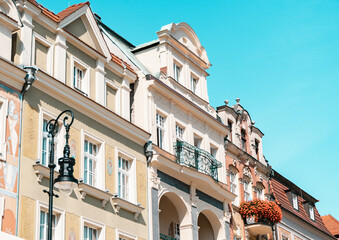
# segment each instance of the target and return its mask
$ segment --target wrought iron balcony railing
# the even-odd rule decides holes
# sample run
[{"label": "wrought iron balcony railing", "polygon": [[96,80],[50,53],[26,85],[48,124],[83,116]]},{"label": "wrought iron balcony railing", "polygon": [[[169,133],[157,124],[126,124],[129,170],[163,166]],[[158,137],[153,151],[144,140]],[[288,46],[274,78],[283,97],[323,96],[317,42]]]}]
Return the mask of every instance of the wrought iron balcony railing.
[{"label": "wrought iron balcony railing", "polygon": [[160,239],[163,240],[181,240],[178,238],[174,238],[161,233],[160,234]]},{"label": "wrought iron balcony railing", "polygon": [[176,160],[179,164],[194,168],[201,172],[202,172],[212,177],[216,181],[218,181],[218,168],[221,167],[221,163],[218,161],[208,152],[183,141],[178,141],[174,143],[174,149],[176,157]]}]

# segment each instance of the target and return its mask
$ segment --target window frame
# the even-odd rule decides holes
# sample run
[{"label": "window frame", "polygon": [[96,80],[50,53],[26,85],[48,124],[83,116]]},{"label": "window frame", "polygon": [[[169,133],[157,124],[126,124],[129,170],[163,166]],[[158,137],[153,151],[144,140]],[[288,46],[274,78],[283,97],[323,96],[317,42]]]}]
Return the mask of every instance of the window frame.
[{"label": "window frame", "polygon": [[85,226],[92,228],[97,230],[97,239],[95,240],[104,240],[105,238],[105,225],[98,222],[92,220],[88,218],[81,216],[81,238],[79,239],[84,240],[84,230]]},{"label": "window frame", "polygon": [[106,108],[108,108],[107,105],[107,85],[116,91],[115,108],[116,109],[112,112],[118,113],[116,114],[120,115],[120,87],[111,80],[105,77],[105,86],[104,103]]},{"label": "window frame", "polygon": [[1,103],[0,110],[0,123],[2,127],[1,126],[0,137],[0,159],[6,161],[7,157],[6,144],[6,138],[7,122],[8,110],[8,106],[9,102],[8,99],[1,96],[0,97],[0,105]]},{"label": "window frame", "polygon": [[[79,59],[72,55],[71,58],[71,74],[70,78],[71,82],[71,87],[84,95],[88,97],[90,97],[90,69],[89,65],[88,65]],[[75,87],[74,80],[74,69],[75,67],[81,69],[83,72],[83,89],[78,89],[80,88]]]},{"label": "window frame", "polygon": [[[248,179],[243,179],[243,183],[244,197],[244,201],[251,201],[252,199],[252,192],[251,181],[246,180]],[[248,194],[249,198],[250,199],[246,200],[246,194]],[[248,188],[246,191],[245,186],[247,184],[248,184]]]},{"label": "window frame", "polygon": [[[40,108],[39,117],[39,142],[38,147],[39,145],[39,150],[38,159],[41,165],[48,167],[49,161],[49,144],[48,135],[46,131],[47,137],[46,135],[47,141],[47,153],[46,162],[47,163],[43,164],[43,160],[42,153],[43,149],[44,129],[44,124],[43,122],[46,118],[47,122],[52,119],[56,119],[56,116],[48,111],[44,109]],[[63,127],[63,123],[60,119],[59,124],[59,128],[60,128],[57,135],[56,135],[54,139],[56,150],[55,148],[54,156],[55,154],[54,162],[56,165],[55,171],[59,171],[59,165],[57,164],[58,158],[62,157],[63,155],[63,147],[65,143],[65,128]]]},{"label": "window frame", "polygon": [[[232,193],[237,195],[237,196],[234,201],[233,200],[234,205],[238,206],[239,204],[239,184],[238,177],[238,173],[236,173],[232,170],[229,170],[230,184],[230,192],[232,192]],[[232,173],[234,176],[234,180],[236,181],[231,181],[231,177]],[[234,191],[233,193],[232,189],[232,185],[235,186]]]},{"label": "window frame", "polygon": [[[315,221],[315,210],[314,212],[315,207],[313,205],[309,204],[308,209],[309,207],[309,215],[311,220],[314,221]],[[312,208],[312,212],[311,210]]]},{"label": "window frame", "polygon": [[[181,124],[180,125],[177,121],[175,127],[175,132],[176,140],[179,141],[184,141],[185,127],[184,128]],[[182,130],[181,135],[180,137],[180,133],[178,136],[178,133],[180,129]]]},{"label": "window frame", "polygon": [[246,146],[247,142],[247,134],[245,129],[241,128],[241,149],[246,152],[247,152],[247,144]]},{"label": "window frame", "polygon": [[[37,41],[44,46],[48,48],[46,59],[47,63],[46,64],[46,72],[52,76],[53,76],[53,64],[54,66],[53,59],[53,52],[54,54],[53,44],[46,39],[42,36],[38,34],[39,33],[33,31],[32,37],[33,35],[32,44],[32,57],[31,59],[32,65],[40,69],[35,63],[35,49],[36,41]],[[43,69],[42,71],[44,71]]]},{"label": "window frame", "polygon": [[181,83],[182,70],[183,66],[176,61],[174,59],[173,64],[173,78],[176,82]]},{"label": "window frame", "polygon": [[198,87],[199,77],[195,76],[197,75],[191,74],[190,83],[190,90],[195,94],[197,94]]},{"label": "window frame", "polygon": [[81,177],[85,184],[84,172],[85,170],[84,165],[85,155],[85,140],[90,141],[95,144],[96,144],[98,149],[97,148],[96,171],[96,177],[97,175],[96,183],[97,184],[93,185],[86,183],[87,184],[93,187],[100,189],[104,191],[105,189],[105,163],[104,159],[105,155],[105,142],[101,139],[100,139],[86,131],[82,129],[81,132]]},{"label": "window frame", "polygon": [[[156,142],[158,147],[162,149],[165,149],[166,143],[165,139],[166,131],[166,123],[167,117],[163,114],[158,111],[156,113]],[[159,125],[158,122],[158,116],[162,117],[163,119],[163,126]],[[161,132],[161,142],[159,136],[159,132]]]},{"label": "window frame", "polygon": [[122,149],[116,146],[115,151],[115,160],[116,158],[115,165],[115,192],[119,197],[119,157],[129,161],[130,165],[130,167],[128,172],[129,178],[129,183],[128,181],[129,186],[128,193],[129,191],[128,199],[121,198],[132,203],[137,204],[137,189],[136,168],[136,157],[133,155]]},{"label": "window frame", "polygon": [[292,206],[295,210],[299,211],[299,210],[298,195],[297,195],[293,193],[291,194],[292,202]]},{"label": "window frame", "polygon": [[[55,226],[55,230],[56,236],[55,234],[55,239],[63,239],[65,235],[65,212],[63,209],[55,207],[53,207],[53,215],[58,215],[58,222],[56,228]],[[43,211],[47,213],[48,216],[48,211],[49,207],[48,204],[42,203],[44,202],[37,201],[36,208],[36,215],[35,219],[36,223],[36,231],[35,238],[36,240],[40,240],[40,212]],[[46,234],[46,238],[47,240],[47,236]]]},{"label": "window frame", "polygon": [[120,238],[124,238],[126,239],[127,237],[127,240],[137,240],[137,236],[131,234],[121,230],[117,229],[116,230],[116,239],[119,240]]}]

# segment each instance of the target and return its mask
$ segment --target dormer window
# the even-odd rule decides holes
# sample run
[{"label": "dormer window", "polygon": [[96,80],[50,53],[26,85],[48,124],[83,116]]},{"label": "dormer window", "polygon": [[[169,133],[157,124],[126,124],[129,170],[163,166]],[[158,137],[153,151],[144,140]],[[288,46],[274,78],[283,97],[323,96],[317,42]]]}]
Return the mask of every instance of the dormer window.
[{"label": "dormer window", "polygon": [[196,94],[197,86],[198,83],[198,79],[196,77],[192,76],[191,77],[191,91]]},{"label": "dormer window", "polygon": [[72,56],[71,59],[72,63],[71,61],[72,67],[71,65],[72,73],[72,84],[74,88],[83,94],[87,96],[89,95],[89,88],[90,84],[89,79],[90,73],[89,66],[80,60]]},{"label": "dormer window", "polygon": [[77,89],[82,91],[83,87],[83,85],[84,71],[76,66],[74,66],[74,75],[73,79],[74,87],[77,88]]},{"label": "dormer window", "polygon": [[294,194],[292,194],[292,204],[294,209],[297,210],[298,210],[298,196]]},{"label": "dormer window", "polygon": [[246,133],[244,129],[241,129],[241,147],[243,151],[246,151]]},{"label": "dormer window", "polygon": [[181,67],[176,63],[174,63],[173,66],[174,73],[173,77],[175,81],[180,82]]},{"label": "dormer window", "polygon": [[311,205],[309,205],[309,215],[312,221],[313,220],[314,222],[315,218],[314,211],[314,207]]}]

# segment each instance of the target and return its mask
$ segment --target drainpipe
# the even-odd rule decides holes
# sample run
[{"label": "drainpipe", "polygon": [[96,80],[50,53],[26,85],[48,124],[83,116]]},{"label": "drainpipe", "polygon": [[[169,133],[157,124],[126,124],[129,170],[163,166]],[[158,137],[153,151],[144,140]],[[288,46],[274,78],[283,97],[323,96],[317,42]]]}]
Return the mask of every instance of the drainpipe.
[{"label": "drainpipe", "polygon": [[19,137],[19,145],[18,154],[19,152],[18,159],[18,171],[17,192],[17,197],[18,195],[16,210],[16,227],[15,234],[17,237],[18,233],[18,229],[19,201],[20,180],[20,176],[21,164],[20,165],[21,159],[21,151],[22,141],[21,143],[22,135],[22,131],[23,111],[23,102],[25,93],[28,91],[34,82],[36,78],[35,74],[38,70],[38,69],[32,66],[24,66],[23,69],[26,70],[25,82],[22,89],[20,97],[20,116]]}]

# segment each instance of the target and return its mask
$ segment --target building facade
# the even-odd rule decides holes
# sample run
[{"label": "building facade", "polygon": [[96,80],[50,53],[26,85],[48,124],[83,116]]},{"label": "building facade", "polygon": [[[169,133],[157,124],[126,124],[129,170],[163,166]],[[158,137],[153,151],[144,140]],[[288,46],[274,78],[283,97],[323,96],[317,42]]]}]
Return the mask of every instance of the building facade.
[{"label": "building facade", "polygon": [[222,121],[226,124],[230,132],[226,137],[225,142],[225,161],[227,170],[227,183],[231,192],[237,195],[236,199],[230,205],[232,215],[231,224],[232,228],[231,235],[231,239],[256,239],[261,236],[272,238],[272,227],[261,224],[246,224],[239,212],[240,203],[247,201],[252,201],[253,199],[270,200],[270,190],[268,185],[268,181],[270,170],[264,157],[262,143],[262,138],[264,134],[256,127],[247,110],[243,108],[240,103],[240,99],[236,99],[236,104],[230,107],[227,99],[225,105],[217,107],[217,112]]},{"label": "building facade", "polygon": [[280,205],[283,215],[282,221],[276,226],[276,239],[283,240],[319,239],[329,239],[333,240],[336,239],[326,227],[323,222],[319,213],[315,205],[318,200],[317,200],[297,186],[292,182],[284,177],[276,171],[274,171],[274,175],[270,182],[272,190],[272,195],[277,203]]},{"label": "building facade", "polygon": [[[137,78],[137,74],[108,48],[88,3],[72,5],[56,15],[33,0],[29,1],[17,1],[15,6],[12,1],[1,1],[1,19],[11,22],[5,24],[9,29],[6,36],[2,36],[2,47],[6,48],[1,59],[1,120],[7,122],[1,149],[1,172],[4,172],[3,183],[4,211],[5,217],[2,223],[2,230],[26,239],[47,239],[47,227],[48,195],[42,191],[48,189],[50,140],[46,128],[49,121],[56,118],[62,111],[69,109],[74,113],[75,119],[70,131],[70,140],[71,156],[75,158],[74,176],[79,180],[79,185],[69,197],[56,190],[59,197],[54,199],[53,218],[53,239],[148,239],[147,180],[147,168],[144,147],[151,135],[130,122],[130,86]],[[65,129],[61,120],[55,143],[55,163],[63,154]],[[28,65],[33,72],[34,80],[24,82]],[[22,98],[20,92],[24,85],[24,98]],[[22,118],[22,132],[18,130]],[[19,138],[22,146],[19,152]],[[12,68],[10,75],[7,68]],[[3,14],[9,12],[9,17]],[[9,79],[12,74],[14,79]]]}]

